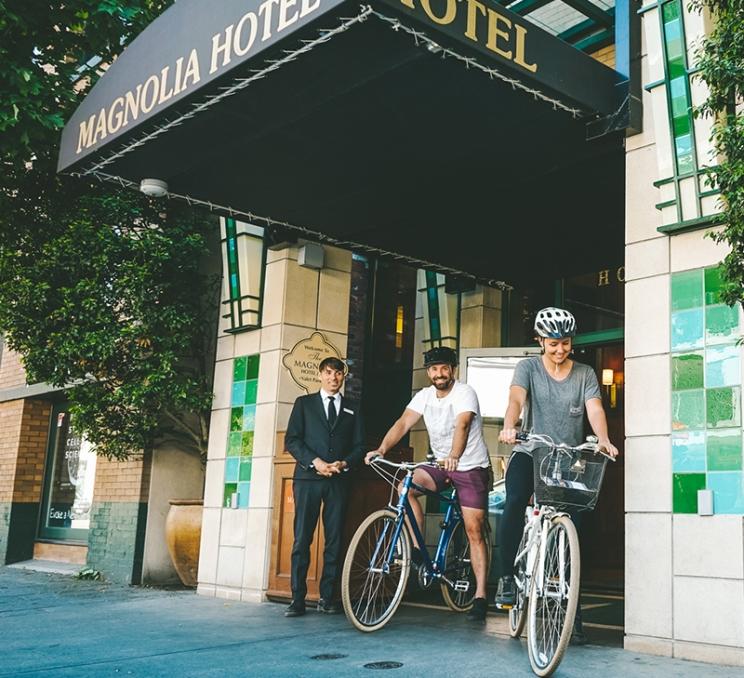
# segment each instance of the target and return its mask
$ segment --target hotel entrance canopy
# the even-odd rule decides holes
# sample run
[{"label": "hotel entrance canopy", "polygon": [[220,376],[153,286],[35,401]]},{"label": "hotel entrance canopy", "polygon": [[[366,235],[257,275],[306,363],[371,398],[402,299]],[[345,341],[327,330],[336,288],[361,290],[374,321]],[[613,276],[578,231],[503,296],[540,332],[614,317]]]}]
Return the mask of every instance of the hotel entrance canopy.
[{"label": "hotel entrance canopy", "polygon": [[270,227],[295,229],[311,238],[400,255],[415,263],[470,273],[481,279],[517,280],[536,270],[548,275],[623,242],[624,131],[633,116],[628,76],[610,68],[491,0],[378,0],[372,6],[337,0],[227,0],[219,3],[179,0],[132,42],[88,94],[63,130],[59,170],[137,188],[145,177],[167,181],[170,195]]}]

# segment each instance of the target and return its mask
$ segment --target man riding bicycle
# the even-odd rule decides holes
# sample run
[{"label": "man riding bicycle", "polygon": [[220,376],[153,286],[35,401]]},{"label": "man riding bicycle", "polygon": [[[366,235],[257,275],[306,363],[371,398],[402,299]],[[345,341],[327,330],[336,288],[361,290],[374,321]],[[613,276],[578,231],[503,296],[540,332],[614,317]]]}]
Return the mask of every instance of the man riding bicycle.
[{"label": "man riding bicycle", "polygon": [[[523,411],[522,429],[548,435],[558,443],[576,446],[584,440],[584,411],[601,446],[612,456],[617,456],[618,450],[610,441],[597,378],[593,368],[570,359],[573,338],[576,333],[575,317],[566,310],[549,307],[538,312],[534,325],[537,340],[542,349],[542,355],[524,359],[517,364],[510,388],[508,404],[504,419],[504,427],[499,436],[501,442],[515,446],[508,467],[506,477],[506,499],[499,534],[502,573],[512,573],[524,524],[525,509],[534,490],[532,444],[523,442],[516,445],[516,425]],[[516,586],[512,574],[505,574],[500,578],[496,600],[497,606],[513,606],[516,601]],[[579,644],[585,642],[580,613],[577,611],[573,642]]]},{"label": "man riding bicycle", "polygon": [[[446,347],[436,347],[424,353],[424,362],[431,385],[416,394],[400,417],[387,433],[378,449],[368,453],[365,460],[368,464],[374,456],[383,455],[399,441],[423,417],[428,432],[430,447],[441,467],[419,467],[414,473],[413,482],[431,491],[441,491],[451,484],[456,488],[470,547],[472,566],[476,581],[475,597],[468,618],[474,621],[484,621],[487,613],[486,586],[488,561],[483,533],[489,489],[489,456],[482,432],[482,420],[477,396],[473,388],[455,379],[457,356],[453,349]],[[424,512],[417,498],[422,493],[412,490],[410,494],[410,504],[423,534]]]}]

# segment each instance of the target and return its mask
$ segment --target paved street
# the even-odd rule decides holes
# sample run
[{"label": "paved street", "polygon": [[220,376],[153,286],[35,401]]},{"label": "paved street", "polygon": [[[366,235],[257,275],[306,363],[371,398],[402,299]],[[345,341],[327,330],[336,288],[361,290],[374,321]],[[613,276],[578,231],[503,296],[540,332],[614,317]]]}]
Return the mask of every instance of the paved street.
[{"label": "paved street", "polygon": [[[486,626],[476,627],[452,613],[409,606],[403,608],[385,630],[367,635],[355,631],[343,616],[322,616],[312,610],[303,618],[284,619],[283,605],[238,603],[198,596],[189,591],[168,591],[75,580],[71,577],[0,567],[0,627],[2,642],[1,676],[105,677],[110,676],[333,676],[337,678],[367,675],[447,677],[531,676],[524,642],[512,641],[502,635],[503,617],[493,614]],[[570,649],[557,675],[565,677],[637,677],[660,676],[721,678],[736,675],[737,669],[632,654],[615,647],[590,646]],[[397,662],[402,666],[381,672],[364,666],[376,662]]]}]

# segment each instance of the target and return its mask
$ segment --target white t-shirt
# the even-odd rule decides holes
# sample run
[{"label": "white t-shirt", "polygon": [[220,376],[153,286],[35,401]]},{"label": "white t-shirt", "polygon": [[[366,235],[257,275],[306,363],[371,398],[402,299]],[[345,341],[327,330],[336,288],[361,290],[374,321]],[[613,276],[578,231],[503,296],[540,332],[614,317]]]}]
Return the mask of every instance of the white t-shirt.
[{"label": "white t-shirt", "polygon": [[467,443],[458,465],[458,471],[464,471],[479,467],[487,467],[489,463],[488,451],[482,433],[482,421],[477,394],[471,386],[455,380],[452,390],[443,398],[437,398],[437,389],[433,385],[419,391],[409,403],[408,408],[422,415],[428,432],[431,449],[437,459],[443,459],[451,453],[456,417],[463,412],[473,412],[475,415],[470,427]]}]

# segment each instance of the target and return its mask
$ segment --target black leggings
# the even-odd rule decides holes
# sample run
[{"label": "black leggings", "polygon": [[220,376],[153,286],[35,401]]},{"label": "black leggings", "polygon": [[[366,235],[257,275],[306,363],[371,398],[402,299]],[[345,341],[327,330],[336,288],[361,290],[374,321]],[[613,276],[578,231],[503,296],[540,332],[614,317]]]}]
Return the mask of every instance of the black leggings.
[{"label": "black leggings", "polygon": [[[511,574],[523,532],[525,510],[533,493],[534,487],[532,456],[521,452],[514,452],[510,458],[506,475],[506,493],[505,504],[499,531],[499,539],[502,574]],[[581,512],[569,513],[579,532]]]}]

